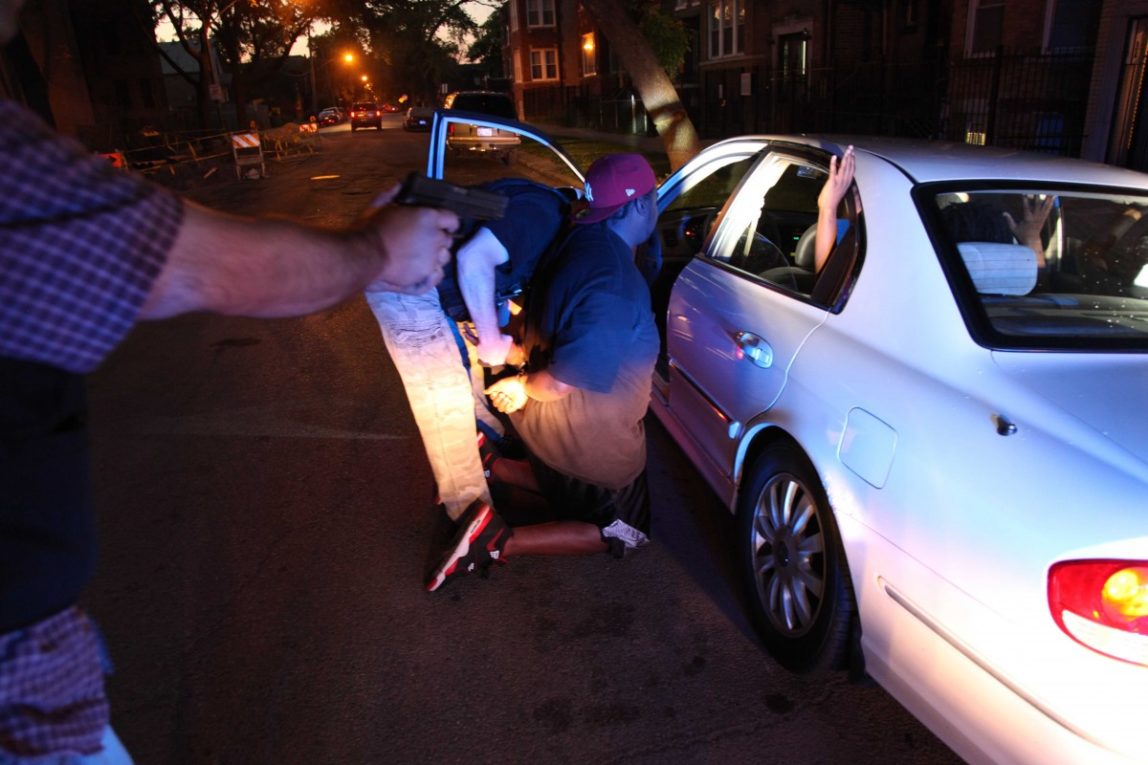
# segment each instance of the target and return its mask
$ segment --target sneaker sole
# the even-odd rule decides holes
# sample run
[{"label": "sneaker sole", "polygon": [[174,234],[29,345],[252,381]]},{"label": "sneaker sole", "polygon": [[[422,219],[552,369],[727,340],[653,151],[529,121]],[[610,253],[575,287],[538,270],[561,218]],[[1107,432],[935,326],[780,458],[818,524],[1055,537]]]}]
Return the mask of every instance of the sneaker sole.
[{"label": "sneaker sole", "polygon": [[489,505],[484,505],[469,525],[463,538],[454,548],[432,578],[426,585],[426,591],[432,592],[438,589],[455,571],[458,561],[469,553],[471,544],[487,526],[491,517],[491,509]]}]

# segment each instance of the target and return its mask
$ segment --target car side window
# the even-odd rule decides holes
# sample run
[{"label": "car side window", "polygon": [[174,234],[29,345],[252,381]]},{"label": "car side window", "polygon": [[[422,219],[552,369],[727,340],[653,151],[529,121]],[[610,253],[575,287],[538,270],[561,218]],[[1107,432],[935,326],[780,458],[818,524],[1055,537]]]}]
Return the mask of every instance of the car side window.
[{"label": "car side window", "polygon": [[716,168],[708,174],[696,173],[690,177],[691,186],[680,191],[672,202],[660,214],[659,225],[665,255],[683,257],[688,259],[700,251],[710,230],[727,201],[749,169],[756,160],[757,156],[748,156]]},{"label": "car side window", "polygon": [[802,159],[774,155],[768,164],[759,171],[760,177],[745,192],[747,200],[731,224],[736,227],[727,238],[717,257],[730,266],[755,277],[793,292],[808,296],[812,294],[817,275],[814,263],[815,232],[818,214],[817,199],[827,175],[825,169]]}]

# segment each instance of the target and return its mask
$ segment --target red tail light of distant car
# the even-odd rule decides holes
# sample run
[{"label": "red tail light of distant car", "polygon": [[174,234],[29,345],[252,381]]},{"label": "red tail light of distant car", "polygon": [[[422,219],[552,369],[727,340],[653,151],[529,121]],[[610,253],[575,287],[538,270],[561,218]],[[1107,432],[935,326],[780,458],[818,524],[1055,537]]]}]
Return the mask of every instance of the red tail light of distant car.
[{"label": "red tail light of distant car", "polygon": [[1148,561],[1106,560],[1062,561],[1052,566],[1049,573],[1048,598],[1052,615],[1059,627],[1072,638],[1094,651],[1132,663],[1148,666]]}]

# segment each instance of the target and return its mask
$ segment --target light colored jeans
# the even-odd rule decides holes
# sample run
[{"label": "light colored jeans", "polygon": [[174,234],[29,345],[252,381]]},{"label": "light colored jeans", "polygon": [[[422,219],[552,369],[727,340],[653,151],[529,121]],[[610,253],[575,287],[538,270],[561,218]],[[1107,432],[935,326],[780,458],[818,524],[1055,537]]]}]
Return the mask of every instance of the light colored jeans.
[{"label": "light colored jeans", "polygon": [[[389,354],[400,375],[436,481],[441,502],[452,519],[457,519],[475,499],[491,502],[476,441],[476,418],[480,418],[500,433],[503,427],[484,406],[480,371],[476,366],[473,385],[451,326],[453,321],[442,309],[436,289],[416,296],[390,292],[366,292],[365,297],[378,323]],[[474,350],[467,347],[473,360]]]},{"label": "light colored jeans", "polygon": [[133,760],[111,727],[106,726],[101,739],[101,751],[88,755],[74,753],[70,754],[47,755],[27,758],[17,757],[0,753],[0,765],[133,765]]}]

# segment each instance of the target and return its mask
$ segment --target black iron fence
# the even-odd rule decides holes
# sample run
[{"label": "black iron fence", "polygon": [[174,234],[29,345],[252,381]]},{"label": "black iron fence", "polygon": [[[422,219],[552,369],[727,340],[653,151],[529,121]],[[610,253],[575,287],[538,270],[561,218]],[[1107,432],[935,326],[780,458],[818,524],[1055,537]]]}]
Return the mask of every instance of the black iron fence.
[{"label": "black iron fence", "polygon": [[965,59],[953,65],[949,82],[944,137],[955,140],[1039,151],[1067,156],[1079,156],[1083,142],[1084,122],[1093,64],[1093,51],[1088,49],[1063,53],[1041,54],[1010,53],[1000,50],[985,57]]},{"label": "black iron fence", "polygon": [[[902,63],[872,62],[782,74],[764,66],[742,71],[701,70],[697,82],[680,84],[679,91],[701,135],[715,138],[751,132],[804,132],[872,134],[997,145],[1079,157],[1093,61],[1092,49],[1043,54],[1000,51],[982,57]],[[627,92],[604,97],[575,88],[552,88],[524,91],[525,119],[631,133],[649,131],[642,103]]]}]

